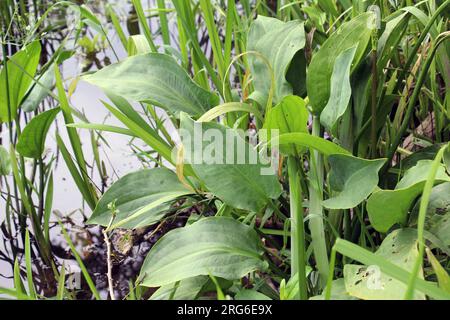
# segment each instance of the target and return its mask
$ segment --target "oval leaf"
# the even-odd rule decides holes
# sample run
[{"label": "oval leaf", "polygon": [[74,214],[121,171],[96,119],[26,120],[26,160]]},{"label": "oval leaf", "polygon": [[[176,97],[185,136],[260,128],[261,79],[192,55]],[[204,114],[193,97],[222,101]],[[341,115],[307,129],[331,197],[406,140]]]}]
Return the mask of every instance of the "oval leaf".
[{"label": "oval leaf", "polygon": [[144,286],[157,287],[200,275],[210,275],[231,280],[239,279],[248,273],[257,270],[263,270],[267,268],[267,264],[262,257],[263,251],[261,242],[256,232],[250,227],[231,218],[223,217],[211,217],[202,219],[191,225],[171,231],[162,237],[151,250],[147,256],[142,267],[140,277]]},{"label": "oval leaf", "polygon": [[21,109],[26,112],[31,112],[37,109],[41,102],[48,96],[55,84],[55,78],[54,65],[51,65],[47,71],[37,80],[40,83],[36,83],[30,90],[22,104]]},{"label": "oval leaf", "polygon": [[85,76],[83,79],[90,83],[98,86],[107,92],[113,93],[127,99],[139,102],[147,102],[165,109],[175,115],[182,111],[194,116],[200,116],[212,107],[216,106],[219,102],[219,98],[215,95],[205,90],[192,81],[184,69],[179,66],[173,58],[165,54],[153,53],[148,53],[127,58],[123,61],[106,67],[89,76]]},{"label": "oval leaf", "polygon": [[205,184],[208,190],[232,207],[258,212],[272,199],[276,199],[281,193],[281,188],[276,176],[270,165],[263,165],[257,152],[243,139],[234,130],[212,122],[205,123],[195,122],[186,115],[181,115],[182,138],[184,149],[185,161],[191,165],[195,173]]},{"label": "oval leaf", "polygon": [[357,46],[356,52],[353,60],[352,71],[357,66],[362,58],[370,39],[374,23],[375,16],[371,11],[360,15],[353,19],[341,25],[325,42],[317,53],[313,57],[309,66],[307,77],[307,91],[313,110],[316,114],[320,114],[329,100],[330,96],[330,91],[331,77],[336,60],[339,55],[346,50],[352,47]]},{"label": "oval leaf", "polygon": [[[0,74],[0,120],[3,122],[11,121],[15,119],[18,107],[25,96],[36,72],[39,62],[41,47],[39,41],[36,41],[31,43],[24,48],[13,55],[7,63],[7,68],[3,68]],[[7,92],[9,92],[9,100],[8,96]]]},{"label": "oval leaf", "polygon": [[[427,230],[439,239],[446,246],[450,249],[450,183],[446,182],[434,187],[431,193],[427,210],[425,228]],[[416,220],[419,211],[420,201],[417,201],[412,213],[413,219],[411,220]]]},{"label": "oval leaf", "polygon": [[170,207],[170,202],[179,197],[191,193],[179,181],[175,173],[165,168],[154,168],[141,170],[126,175],[113,184],[102,197],[99,201],[92,215],[88,221],[91,224],[99,224],[105,226],[109,225],[112,217],[112,213],[109,204],[113,202],[116,210],[116,216],[113,223],[113,227],[132,228],[136,228],[156,223],[166,214]]},{"label": "oval leaf", "polygon": [[377,186],[379,181],[378,172],[385,162],[385,159],[369,160],[358,158],[348,155],[330,155],[329,160],[331,166],[330,181],[330,185],[333,190],[339,192],[338,195],[323,202],[324,207],[331,209],[347,209],[355,207],[369,196]]},{"label": "oval leaf", "polygon": [[40,158],[45,148],[45,142],[48,131],[55,118],[59,112],[61,108],[55,108],[44,112],[33,118],[27,125],[20,136],[17,144],[16,149],[22,156],[36,159]]},{"label": "oval leaf", "polygon": [[338,120],[343,116],[347,109],[351,96],[350,73],[350,69],[357,47],[355,46],[342,52],[336,59],[331,78],[331,82],[330,97],[320,116],[320,121],[331,133],[336,134],[336,128]]}]

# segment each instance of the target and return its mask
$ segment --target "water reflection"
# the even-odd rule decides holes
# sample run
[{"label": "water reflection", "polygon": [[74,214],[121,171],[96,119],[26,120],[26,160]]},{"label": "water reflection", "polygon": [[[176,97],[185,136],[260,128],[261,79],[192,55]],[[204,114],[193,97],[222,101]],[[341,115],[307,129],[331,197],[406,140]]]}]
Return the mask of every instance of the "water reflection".
[{"label": "water reflection", "polygon": [[[104,264],[99,264],[96,259],[103,259],[101,251],[89,256],[89,248],[94,252],[102,250],[103,241],[95,238],[98,231],[95,227],[91,228],[81,227],[85,217],[90,215],[90,211],[82,205],[82,197],[68,170],[64,161],[60,158],[56,163],[53,173],[54,177],[54,191],[53,200],[54,216],[52,222],[58,217],[71,226],[74,241],[85,259],[88,265],[94,268],[96,264],[100,267]],[[114,31],[107,30],[114,52],[107,46],[94,51],[87,50],[88,39],[94,39],[96,31],[88,29],[86,33],[85,44],[77,54],[63,63],[61,71],[65,81],[66,86],[79,74],[90,69],[94,70],[118,59],[126,58],[127,54]],[[101,133],[110,146],[99,140],[99,151],[108,174],[107,181],[108,185],[125,174],[135,170],[142,166],[130,147],[130,140],[125,136],[109,133]],[[115,118],[110,116],[106,108],[102,105],[101,100],[107,101],[106,97],[99,89],[80,80],[70,100],[72,106],[84,114],[91,123],[101,123],[106,122],[113,125],[122,125]],[[13,253],[18,251],[20,257],[23,253],[20,245],[15,245],[1,229],[0,254],[0,287],[13,288]],[[106,26],[105,4],[112,4],[117,13],[122,16],[124,31],[135,28],[136,22],[129,2],[124,0],[113,1],[90,1],[89,6],[103,21]],[[90,169],[89,175],[97,186],[101,189],[102,179],[94,165],[94,154],[90,143],[91,139],[89,130],[79,130],[79,135],[83,145],[83,150]],[[76,269],[76,263],[70,259],[70,254],[64,250],[66,245],[57,228],[51,228],[51,236],[54,253],[58,258]],[[67,133],[63,127],[64,122],[60,114],[48,134],[46,145],[50,154],[56,154],[57,148],[55,134],[57,129],[63,140],[69,144]],[[61,20],[68,21],[70,27],[70,14],[66,16],[66,12],[61,12],[52,15],[49,23],[61,23]],[[8,134],[5,129],[1,134],[3,141],[8,141]],[[99,274],[104,271],[97,269],[91,271]],[[54,41],[58,42],[62,39],[55,35]],[[6,203],[1,203],[0,207],[3,211]],[[138,251],[134,255],[142,255],[144,252]],[[122,270],[126,276],[132,276],[126,272]],[[140,142],[133,141],[139,146]],[[37,276],[36,281],[40,283]]]}]

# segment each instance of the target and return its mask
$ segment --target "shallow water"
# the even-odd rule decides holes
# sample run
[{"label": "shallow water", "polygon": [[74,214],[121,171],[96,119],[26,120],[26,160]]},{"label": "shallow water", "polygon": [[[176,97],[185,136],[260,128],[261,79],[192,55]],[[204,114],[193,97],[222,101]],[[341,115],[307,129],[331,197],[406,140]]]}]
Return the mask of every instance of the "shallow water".
[{"label": "shallow water", "polygon": [[[129,138],[125,136],[111,133],[101,133],[108,143],[109,147],[100,140],[99,150],[101,160],[103,160],[108,174],[108,186],[122,176],[143,167],[129,146]],[[83,207],[82,197],[75,184],[66,166],[64,160],[60,157],[53,172],[54,178],[53,210],[63,217],[75,213],[70,217],[81,226],[83,219],[80,209],[84,211],[85,216],[89,217],[90,210]],[[112,117],[103,105],[100,100],[109,101],[101,90],[80,80],[70,100],[71,105],[76,109],[84,113],[88,120],[93,123],[105,123],[122,126],[119,121]],[[46,144],[49,156],[56,153],[56,141],[55,137],[56,127],[63,140],[69,145],[67,133],[64,127],[64,123],[61,113],[48,133]],[[82,58],[75,56],[63,63],[61,70],[67,87],[73,78],[81,73]],[[12,265],[0,258],[0,287],[12,288],[13,284],[12,279]],[[79,130],[79,135],[83,145],[84,154],[89,165],[93,165],[94,161],[89,130]],[[119,59],[125,58],[127,54],[113,30],[109,30],[110,39]],[[115,10],[124,13],[129,12],[130,3],[122,0],[116,0]],[[54,228],[51,234],[53,244],[65,243],[61,238],[60,231]],[[101,186],[101,179],[96,168],[94,167],[89,174],[97,186]],[[0,244],[0,251],[7,253],[11,250],[2,240]],[[105,54],[110,58],[112,63],[117,61],[109,47]],[[8,141],[8,133],[5,129],[2,134],[3,141]],[[145,145],[139,141],[133,142],[140,147]],[[0,207],[3,211],[5,203],[0,203]],[[127,31],[124,20],[124,31]],[[81,121],[75,118],[75,122]]]}]

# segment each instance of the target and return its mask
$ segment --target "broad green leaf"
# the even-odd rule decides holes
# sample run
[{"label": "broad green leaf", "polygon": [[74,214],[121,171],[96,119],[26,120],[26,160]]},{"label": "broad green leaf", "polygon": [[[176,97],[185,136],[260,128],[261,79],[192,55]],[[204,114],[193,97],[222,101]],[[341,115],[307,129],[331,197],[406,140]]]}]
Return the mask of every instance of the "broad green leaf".
[{"label": "broad green leaf", "polygon": [[[160,220],[166,214],[170,207],[170,203],[178,197],[191,193],[178,179],[175,173],[165,168],[153,168],[140,170],[126,175],[113,184],[105,193],[99,201],[87,223],[108,226],[111,220],[112,216],[111,208],[108,207],[112,202],[117,210],[113,223],[114,227],[119,225],[123,228],[136,228],[153,224]],[[160,204],[161,199],[165,200]]]},{"label": "broad green leaf", "polygon": [[37,83],[32,87],[21,105],[21,109],[26,112],[31,112],[37,109],[41,102],[48,96],[55,84],[55,80],[54,65],[51,65],[47,71],[37,80],[40,83]]},{"label": "broad green leaf", "polygon": [[[379,190],[372,193],[367,202],[367,209],[370,221],[373,227],[380,232],[386,232],[395,224],[406,224],[408,213],[414,201],[422,192],[432,161],[430,160],[421,160],[413,167],[406,172],[404,176],[399,182],[394,190]],[[445,167],[441,164],[436,175],[435,183],[450,181],[450,177],[445,172]]]},{"label": "broad green leaf", "polygon": [[88,82],[98,86],[107,92],[113,93],[129,100],[150,103],[165,109],[173,114],[178,115],[182,111],[194,116],[200,116],[212,107],[216,106],[219,102],[219,98],[215,95],[203,89],[193,82],[183,68],[178,65],[174,59],[167,55],[156,53],[150,53],[142,55],[132,56],[118,63],[108,66],[93,74],[83,77]]},{"label": "broad green leaf", "polygon": [[11,161],[9,152],[4,147],[0,145],[0,176],[2,176],[9,175],[11,172]]},{"label": "broad green leaf", "polygon": [[[274,18],[259,16],[252,24],[248,34],[247,47],[247,51],[255,51],[266,58],[272,69],[275,83],[274,91],[273,102],[277,103],[284,97],[293,93],[292,87],[286,79],[288,68],[296,53],[305,47],[305,39],[304,24],[298,21],[283,22]],[[255,91],[251,94],[250,98],[256,100],[260,105],[265,106],[271,86],[272,75],[266,63],[259,57],[251,53],[248,57],[253,78],[253,84]]]},{"label": "broad green leaf", "polygon": [[234,299],[237,300],[254,300],[258,301],[265,300],[271,300],[269,297],[253,289],[242,289],[235,295]]},{"label": "broad green leaf", "polygon": [[45,142],[48,131],[55,118],[60,111],[60,108],[54,108],[39,114],[32,119],[27,125],[24,129],[20,136],[17,144],[16,149],[22,156],[37,159],[41,157],[44,151],[45,147]]},{"label": "broad green leaf", "polygon": [[276,176],[270,164],[264,165],[258,153],[235,131],[219,124],[210,122],[206,123],[195,122],[186,115],[181,114],[181,130],[184,149],[185,162],[190,164],[198,177],[206,186],[208,190],[227,204],[233,207],[258,212],[272,199],[276,199],[281,193],[281,188]]},{"label": "broad green leaf", "polygon": [[325,107],[330,97],[330,91],[331,77],[336,60],[339,55],[346,50],[352,47],[357,46],[351,69],[353,71],[361,60],[365,52],[371,36],[372,30],[375,24],[375,16],[372,12],[364,13],[349,21],[343,24],[326,40],[317,53],[313,56],[308,70],[307,79],[307,86],[308,96],[314,113],[320,114]]},{"label": "broad green leaf", "polygon": [[195,276],[197,277],[188,278],[175,283],[168,284],[160,287],[150,298],[150,300],[168,300],[171,298],[174,300],[195,300],[199,294],[208,282],[210,277],[206,276]]},{"label": "broad green leaf", "polygon": [[324,127],[328,129],[330,133],[336,134],[336,129],[338,121],[345,113],[350,100],[351,95],[350,72],[351,64],[354,58],[357,47],[355,46],[344,51],[336,58],[331,78],[331,83],[330,96],[327,104],[322,111],[320,116],[320,120]]},{"label": "broad green leaf", "polygon": [[[296,132],[308,133],[308,129],[307,127],[309,114],[307,110],[305,101],[299,97],[290,95],[283,98],[279,104],[269,110],[269,112],[266,116],[266,121],[263,128],[270,130],[273,129],[277,129],[279,134],[291,133]],[[284,146],[280,146],[280,151],[285,154],[294,155],[298,154],[301,148],[294,146]]]},{"label": "broad green leaf", "polygon": [[36,72],[39,62],[41,47],[39,41],[34,41],[8,59],[6,67],[1,70],[0,77],[0,119],[3,123],[15,119],[18,107],[25,96]]},{"label": "broad green leaf", "polygon": [[384,159],[368,160],[355,157],[349,155],[338,154],[329,156],[329,161],[331,166],[330,181],[330,185],[333,191],[337,191],[339,194],[323,202],[324,207],[331,209],[347,209],[355,207],[369,196],[378,185],[379,178],[378,173],[385,161]]},{"label": "broad green leaf", "polygon": [[[383,273],[377,265],[368,266],[354,265],[348,264],[344,266],[344,276],[346,288],[349,294],[361,299],[372,300],[398,300],[403,299],[406,291],[407,285]],[[389,234],[375,253],[375,255],[379,256],[409,272],[411,271],[418,255],[417,240],[417,231],[414,229],[398,229]],[[425,299],[425,295],[416,291],[415,299]],[[423,273],[420,269],[419,277],[423,280]]]},{"label": "broad green leaf", "polygon": [[142,267],[140,276],[143,286],[154,287],[165,285],[200,275],[210,275],[231,280],[240,279],[248,273],[257,270],[265,270],[269,264],[262,258],[263,250],[261,241],[255,231],[250,227],[231,218],[223,217],[207,217],[186,227],[173,230],[166,234],[156,243],[147,256]]},{"label": "broad green leaf", "polygon": [[[450,247],[450,183],[442,183],[432,189],[427,209],[427,212],[425,224],[425,229],[431,233],[443,242],[445,246]],[[412,215],[412,221],[416,220],[419,211],[420,201],[418,201],[413,210]]]}]

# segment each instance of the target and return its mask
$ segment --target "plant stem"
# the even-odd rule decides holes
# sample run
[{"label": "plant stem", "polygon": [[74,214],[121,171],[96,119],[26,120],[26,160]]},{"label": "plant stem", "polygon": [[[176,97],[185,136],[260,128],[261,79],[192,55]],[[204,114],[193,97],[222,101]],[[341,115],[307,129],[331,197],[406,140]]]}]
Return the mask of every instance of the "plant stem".
[{"label": "plant stem", "polygon": [[291,224],[291,278],[298,272],[299,283],[299,296],[301,300],[307,300],[307,288],[305,264],[306,260],[305,247],[305,240],[303,218],[303,205],[298,162],[296,158],[292,156],[288,156],[288,170],[289,178],[290,198]]},{"label": "plant stem", "polygon": [[[328,268],[329,270],[325,231],[324,233],[323,214],[323,209],[322,205],[323,197],[323,184],[322,186],[324,176],[323,167],[323,157],[316,151],[311,151],[311,157],[310,161],[311,169],[310,173],[309,200],[309,210],[310,220],[309,225],[311,232],[312,242],[314,254],[319,272],[320,278],[320,285],[322,288],[325,284],[328,276]],[[312,135],[319,136],[321,131],[319,118],[315,116],[313,119]]]},{"label": "plant stem", "polygon": [[[372,49],[371,60],[372,58],[372,71],[371,94],[371,158],[375,159],[377,156],[377,141],[378,141],[376,132],[377,120],[377,98],[378,84],[377,61],[377,48],[375,43]],[[376,35],[376,31],[374,31],[375,37]]]}]

